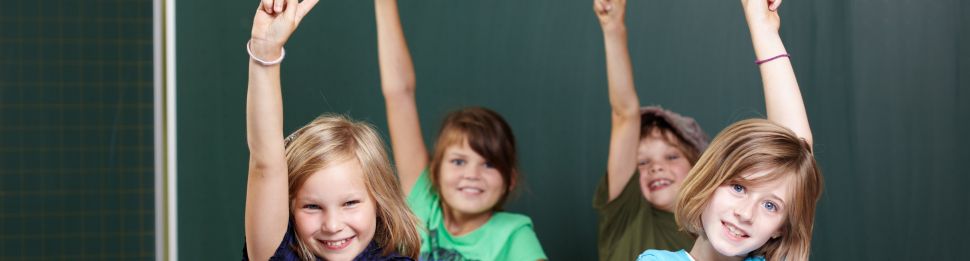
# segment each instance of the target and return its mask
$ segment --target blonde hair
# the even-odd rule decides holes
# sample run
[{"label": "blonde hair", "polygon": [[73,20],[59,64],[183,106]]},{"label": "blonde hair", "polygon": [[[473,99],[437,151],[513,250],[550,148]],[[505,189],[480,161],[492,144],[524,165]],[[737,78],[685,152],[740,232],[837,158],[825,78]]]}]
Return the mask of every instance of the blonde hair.
[{"label": "blonde hair", "polygon": [[[383,255],[388,255],[395,251],[401,255],[417,259],[420,249],[420,237],[417,230],[419,222],[406,204],[402,190],[390,166],[383,142],[371,126],[366,123],[354,121],[340,115],[322,115],[286,138],[285,156],[287,161],[289,186],[289,200],[292,202],[298,190],[312,174],[333,164],[352,159],[357,160],[364,174],[364,179],[369,195],[374,199],[377,211],[377,227],[374,239],[383,250]],[[303,260],[316,260],[314,256],[297,236],[297,246],[293,246]]]},{"label": "blonde hair", "polygon": [[494,211],[500,211],[516,183],[519,174],[515,141],[511,128],[499,114],[491,110],[480,107],[469,107],[449,113],[444,119],[435,145],[430,168],[430,180],[434,191],[440,194],[440,171],[446,149],[450,146],[463,143],[467,141],[472,150],[484,158],[498,170],[504,181],[506,190],[492,209]]},{"label": "blonde hair", "polygon": [[770,239],[761,247],[748,255],[763,255],[768,260],[807,260],[810,253],[810,246],[813,229],[815,208],[821,193],[823,180],[809,145],[789,129],[764,119],[751,119],[738,122],[728,127],[717,136],[692,169],[685,180],[678,197],[675,215],[678,225],[694,235],[703,235],[701,216],[718,187],[728,182],[744,182],[740,175],[760,171],[769,171],[769,174],[746,182],[756,183],[783,178],[792,178],[794,183],[791,200],[787,208],[786,217],[781,236]]}]

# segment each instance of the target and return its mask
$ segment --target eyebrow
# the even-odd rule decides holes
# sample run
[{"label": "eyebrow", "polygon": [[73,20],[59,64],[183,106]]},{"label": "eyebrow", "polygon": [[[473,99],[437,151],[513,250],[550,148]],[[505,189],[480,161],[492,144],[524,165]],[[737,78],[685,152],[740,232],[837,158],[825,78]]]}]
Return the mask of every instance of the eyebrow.
[{"label": "eyebrow", "polygon": [[771,198],[777,201],[783,206],[787,205],[786,201],[777,195],[773,193],[770,193],[769,196],[769,198]]},{"label": "eyebrow", "polygon": [[463,153],[457,152],[452,152],[448,153],[448,156],[457,157],[467,157],[467,155]]}]

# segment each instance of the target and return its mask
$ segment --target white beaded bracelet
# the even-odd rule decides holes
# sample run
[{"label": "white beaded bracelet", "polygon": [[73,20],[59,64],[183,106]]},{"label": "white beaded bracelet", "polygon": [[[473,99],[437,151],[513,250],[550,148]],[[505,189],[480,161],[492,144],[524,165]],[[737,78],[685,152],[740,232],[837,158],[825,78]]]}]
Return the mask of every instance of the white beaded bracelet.
[{"label": "white beaded bracelet", "polygon": [[280,57],[275,60],[271,61],[266,61],[259,58],[255,56],[251,50],[251,41],[253,40],[249,40],[248,42],[247,40],[246,48],[247,52],[251,59],[252,59],[262,66],[268,66],[280,64],[284,58],[286,53],[285,54],[285,50],[282,46],[281,48],[281,53]]}]

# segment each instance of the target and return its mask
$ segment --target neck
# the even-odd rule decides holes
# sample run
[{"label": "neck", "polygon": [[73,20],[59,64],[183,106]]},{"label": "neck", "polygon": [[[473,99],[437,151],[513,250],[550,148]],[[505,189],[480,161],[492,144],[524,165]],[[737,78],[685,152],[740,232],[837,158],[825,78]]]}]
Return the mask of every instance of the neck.
[{"label": "neck", "polygon": [[491,218],[493,211],[489,211],[474,214],[462,213],[456,210],[445,208],[444,211],[444,216],[445,226],[449,233],[454,236],[461,236],[481,227]]},{"label": "neck", "polygon": [[743,257],[731,256],[725,256],[721,254],[716,250],[708,239],[703,235],[698,237],[689,253],[695,260],[700,261],[739,261],[743,260]]}]

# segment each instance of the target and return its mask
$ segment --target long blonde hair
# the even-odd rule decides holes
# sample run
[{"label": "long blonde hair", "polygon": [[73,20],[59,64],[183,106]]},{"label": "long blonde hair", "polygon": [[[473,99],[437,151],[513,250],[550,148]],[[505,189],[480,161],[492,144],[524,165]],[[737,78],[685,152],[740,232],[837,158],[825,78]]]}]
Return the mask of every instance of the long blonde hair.
[{"label": "long blonde hair", "polygon": [[716,189],[727,182],[741,180],[741,175],[758,171],[769,171],[768,175],[749,181],[755,183],[784,178],[792,178],[794,182],[792,197],[786,215],[786,220],[782,227],[782,235],[767,241],[763,246],[748,255],[763,255],[769,260],[807,260],[809,256],[816,204],[822,191],[823,181],[810,146],[793,132],[785,127],[764,119],[751,119],[738,122],[728,127],[717,136],[692,169],[685,180],[678,197],[675,215],[678,225],[694,235],[704,235],[701,216]]},{"label": "long blonde hair", "polygon": [[[417,259],[420,249],[420,237],[417,229],[420,224],[407,205],[398,180],[394,175],[384,148],[384,143],[369,124],[355,121],[339,115],[322,115],[286,138],[285,156],[287,161],[289,186],[289,199],[292,203],[297,191],[313,173],[330,165],[350,159],[356,159],[363,170],[365,184],[369,194],[376,201],[377,217],[377,227],[374,239],[383,250],[383,255],[388,255],[396,251],[401,255]],[[314,256],[297,236],[297,246],[293,246],[303,260],[315,260]]]}]

